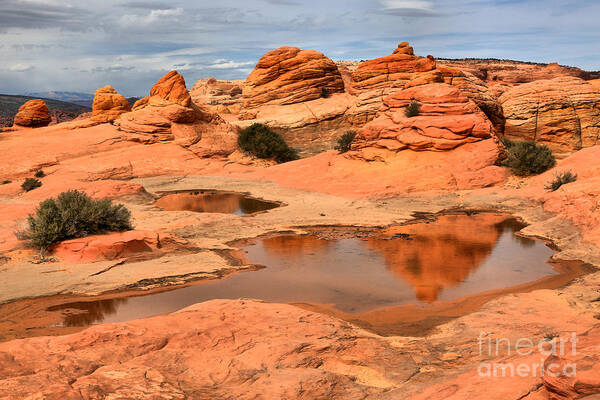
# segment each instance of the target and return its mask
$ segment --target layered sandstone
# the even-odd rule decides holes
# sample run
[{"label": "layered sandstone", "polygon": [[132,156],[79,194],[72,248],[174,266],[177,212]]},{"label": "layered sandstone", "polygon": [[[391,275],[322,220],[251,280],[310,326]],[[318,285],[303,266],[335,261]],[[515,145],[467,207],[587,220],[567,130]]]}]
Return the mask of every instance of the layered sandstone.
[{"label": "layered sandstone", "polygon": [[300,150],[301,156],[311,156],[333,148],[338,138],[345,132],[362,126],[370,120],[374,111],[360,107],[358,99],[347,93],[336,93],[327,98],[321,98],[305,102],[286,105],[266,105],[250,110],[244,110],[241,119],[230,122],[242,129],[250,126],[255,123],[265,124],[283,136],[287,143]]},{"label": "layered sandstone", "polygon": [[207,108],[210,111],[222,114],[235,114],[240,113],[242,101],[242,93],[243,81],[228,81],[218,80],[214,78],[199,79],[190,90],[190,94],[194,103],[199,106]]},{"label": "layered sandstone", "polygon": [[510,85],[515,85],[532,82],[538,80],[552,79],[558,77],[570,76],[584,79],[588,79],[591,77],[590,73],[574,67],[562,66],[556,63],[543,64],[522,62],[509,60],[483,59],[443,60],[438,58],[438,63],[451,67],[457,68],[471,73],[487,83],[495,84],[502,83]]},{"label": "layered sandstone", "polygon": [[36,99],[28,101],[21,106],[14,118],[14,128],[34,128],[47,126],[51,123],[52,119],[49,113],[49,109],[44,101],[40,99]]},{"label": "layered sandstone", "polygon": [[[301,156],[310,156],[333,148],[338,138],[349,130],[357,130],[373,119],[382,106],[384,98],[401,89],[433,83],[447,83],[458,87],[479,106],[492,122],[497,133],[501,134],[504,129],[504,117],[496,96],[482,81],[473,75],[451,67],[436,64],[434,57],[417,57],[410,45],[404,42],[389,56],[363,62],[337,62],[336,81],[338,72],[343,82],[343,93],[332,93],[327,97],[321,97],[313,85],[315,81],[313,72],[302,77],[304,84],[298,83],[298,77],[286,69],[280,77],[281,70],[269,70],[266,66],[273,68],[274,59],[287,57],[282,49],[267,54],[263,58],[269,61],[260,68],[261,62],[245,83],[245,97],[255,89],[251,82],[257,80],[257,76],[266,75],[264,89],[272,89],[268,95],[257,97],[249,103],[247,98],[238,114],[239,101],[235,95],[228,95],[228,91],[236,91],[236,82],[221,82],[209,79],[197,81],[196,87],[198,104],[209,104],[212,111],[228,114],[227,119],[235,125],[244,128],[255,123],[265,124],[284,136],[285,140],[300,150]],[[293,57],[290,62],[298,72],[313,69],[311,61]],[[306,96],[306,85],[310,86],[312,96]],[[293,90],[293,97],[280,93]],[[295,64],[302,61],[305,65]],[[274,101],[269,96],[277,97]]]},{"label": "layered sandstone", "polygon": [[[454,149],[464,144],[496,138],[492,124],[478,106],[457,88],[450,85],[437,83],[409,88],[396,92],[384,100],[384,105],[376,118],[365,126],[356,137],[352,146],[352,156],[367,160],[384,160],[403,150],[424,151],[422,150],[445,151]],[[419,116],[407,117],[405,111],[414,100],[420,104]]]},{"label": "layered sandstone", "polygon": [[291,104],[303,102],[320,98],[325,93],[336,93],[344,91],[344,83],[336,64],[321,53],[314,50],[304,50],[294,47],[282,47],[267,53],[262,57],[246,80],[243,90],[243,108],[253,108],[259,106],[272,104]]},{"label": "layered sandstone", "polygon": [[127,134],[127,139],[149,144],[160,142],[171,141],[188,148],[201,157],[216,155],[230,155],[237,147],[237,130],[217,115],[200,108],[192,103],[191,97],[186,88],[184,78],[175,71],[171,71],[157,82],[150,91],[150,95],[137,101],[133,107],[133,111],[122,115],[114,122],[118,129]]},{"label": "layered sandstone", "polygon": [[443,65],[438,65],[438,69],[442,74],[444,78],[444,82],[460,88],[461,92],[475,102],[493,124],[496,134],[500,135],[503,134],[505,127],[505,119],[504,112],[498,98],[497,94],[487,86],[485,82],[468,72],[464,72],[453,68],[449,68]]},{"label": "layered sandstone", "polygon": [[131,108],[129,103],[124,96],[118,94],[116,90],[110,86],[106,86],[103,88],[98,89],[95,93],[92,108],[92,119],[99,122],[107,122],[115,120],[121,114],[131,111]]},{"label": "layered sandstone", "polygon": [[583,148],[593,146],[599,143],[600,137],[600,88],[579,78],[567,77],[560,77],[549,80],[540,80],[515,87],[505,92],[500,98],[506,119],[505,137],[515,139],[532,140],[546,145],[552,149],[557,156],[564,156]]},{"label": "layered sandstone", "polygon": [[[397,49],[392,54],[388,56],[366,61],[360,64],[352,74],[352,78],[354,83],[354,87],[361,90],[385,87],[392,85],[395,87],[403,87],[405,83],[415,78],[415,73],[422,73],[432,71],[436,69],[436,62],[434,58],[430,56],[426,58],[415,56],[413,49],[406,41],[399,44]],[[435,80],[437,77],[432,76],[431,79]]]},{"label": "layered sandstone", "polygon": [[189,107],[191,104],[191,97],[186,87],[184,78],[176,71],[171,71],[161,78],[152,88],[150,92],[151,97],[159,98],[184,107]]}]

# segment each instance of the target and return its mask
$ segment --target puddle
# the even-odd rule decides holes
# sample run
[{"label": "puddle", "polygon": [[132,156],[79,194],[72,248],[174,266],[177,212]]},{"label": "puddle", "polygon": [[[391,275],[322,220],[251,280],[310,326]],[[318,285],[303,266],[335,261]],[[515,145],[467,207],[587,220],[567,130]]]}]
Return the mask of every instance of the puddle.
[{"label": "puddle", "polygon": [[269,210],[281,206],[277,203],[262,200],[238,193],[228,193],[209,191],[183,191],[181,192],[167,193],[155,202],[154,205],[166,211],[189,211],[203,213],[224,213],[240,215],[246,215]]},{"label": "puddle", "polygon": [[[391,227],[368,237],[358,238],[345,235],[337,239],[323,239],[323,235],[284,235],[260,239],[243,248],[247,261],[268,266],[255,272],[237,273],[223,280],[207,281],[183,288],[143,296],[72,303],[51,307],[48,311],[62,311],[62,326],[82,326],[103,322],[120,322],[174,311],[196,303],[214,299],[252,298],[275,302],[311,304],[313,309],[333,314],[360,324],[359,314],[373,312],[387,307],[416,306],[416,315],[435,309],[437,304],[445,304],[445,318],[449,315],[447,302],[484,293],[506,294],[506,289],[537,281],[541,283],[527,285],[527,291],[539,287],[557,287],[574,278],[570,275],[561,275],[555,265],[547,262],[554,252],[543,242],[521,237],[513,234],[524,226],[514,219],[494,214],[474,215],[445,215],[433,222]],[[386,315],[393,319],[393,312],[378,317],[382,326],[386,324]],[[466,303],[458,307],[466,313]]]}]

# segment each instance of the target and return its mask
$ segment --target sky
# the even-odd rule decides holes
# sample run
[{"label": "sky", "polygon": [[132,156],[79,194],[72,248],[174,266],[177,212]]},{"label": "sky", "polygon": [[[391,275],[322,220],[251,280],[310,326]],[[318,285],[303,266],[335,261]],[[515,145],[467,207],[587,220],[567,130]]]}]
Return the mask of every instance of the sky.
[{"label": "sky", "polygon": [[161,76],[174,68],[183,74],[189,88],[199,78],[245,79],[260,57],[268,51],[285,45],[318,50],[334,60],[358,60],[375,58],[390,54],[400,41],[409,41],[417,54],[449,58],[501,58],[540,62],[556,62],[589,70],[600,70],[600,0],[278,0],[131,0],[0,0],[0,93],[11,94],[57,90],[92,93],[98,88],[109,84],[126,96],[144,96]]}]

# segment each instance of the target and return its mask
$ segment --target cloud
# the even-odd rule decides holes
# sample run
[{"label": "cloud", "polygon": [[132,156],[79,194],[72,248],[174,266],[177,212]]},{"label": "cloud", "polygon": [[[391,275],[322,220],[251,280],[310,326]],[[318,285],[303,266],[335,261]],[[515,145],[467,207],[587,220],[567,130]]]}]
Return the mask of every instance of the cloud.
[{"label": "cloud", "polygon": [[434,5],[433,2],[426,0],[380,0],[380,2],[383,6],[383,12],[390,15],[409,17],[416,17],[439,16],[440,12],[434,9]]},{"label": "cloud", "polygon": [[122,5],[122,7],[127,8],[141,9],[160,10],[166,10],[174,8],[170,5],[166,3],[155,2],[151,1],[131,1]]},{"label": "cloud", "polygon": [[65,29],[83,30],[89,27],[85,22],[90,13],[85,9],[62,5],[58,3],[46,1],[2,0],[0,3],[0,27],[7,29],[13,28],[28,29],[41,29],[51,27],[61,27]]},{"label": "cloud", "polygon": [[[565,0],[561,2],[541,0],[417,0],[222,0],[215,2],[192,0],[106,0],[91,2],[76,0],[0,0],[0,93],[19,93],[50,90],[90,92],[109,84],[123,93],[134,95],[145,93],[162,76],[171,69],[180,69],[188,83],[213,75],[219,79],[244,79],[265,52],[284,45],[316,50],[336,59],[369,59],[389,54],[400,41],[408,40],[418,53],[453,58],[467,57],[496,57],[546,62],[555,61],[592,70],[600,70],[600,26],[597,20],[600,13],[600,0]],[[424,18],[436,18],[435,23],[424,23]]]},{"label": "cloud", "polygon": [[143,26],[152,25],[158,23],[164,23],[176,21],[179,17],[183,15],[184,10],[180,8],[168,9],[153,9],[146,15],[127,14],[122,16],[119,21],[121,25],[126,27],[135,26]]},{"label": "cloud", "polygon": [[113,65],[111,66],[98,66],[91,69],[91,72],[98,73],[111,73],[129,71],[135,70],[134,66]]},{"label": "cloud", "polygon": [[27,72],[32,70],[36,67],[35,66],[26,64],[15,64],[10,67],[9,70],[13,72]]},{"label": "cloud", "polygon": [[301,3],[291,0],[263,0],[266,2],[270,4],[278,5],[291,6],[297,6],[301,5]]},{"label": "cloud", "polygon": [[238,62],[223,60],[219,60],[214,63],[210,65],[207,66],[207,68],[214,69],[235,69],[246,66],[253,66],[257,63],[253,62],[255,61]]}]

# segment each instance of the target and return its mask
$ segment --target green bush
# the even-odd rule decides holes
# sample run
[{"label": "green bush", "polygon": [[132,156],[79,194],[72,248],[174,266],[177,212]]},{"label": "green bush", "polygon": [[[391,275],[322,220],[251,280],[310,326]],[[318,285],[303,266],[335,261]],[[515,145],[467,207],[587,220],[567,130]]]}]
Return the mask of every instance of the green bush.
[{"label": "green bush", "polygon": [[406,108],[405,111],[405,115],[409,118],[414,117],[419,115],[421,106],[418,102],[413,100]]},{"label": "green bush", "polygon": [[562,185],[574,182],[576,181],[578,176],[570,171],[567,171],[562,173],[556,174],[554,180],[548,183],[545,190],[555,191],[559,189]]},{"label": "green bush", "polygon": [[37,178],[42,178],[46,176],[46,175],[43,170],[39,170],[33,175]]},{"label": "green bush", "polygon": [[119,232],[132,229],[130,212],[121,204],[113,204],[111,200],[94,200],[82,192],[73,190],[61,193],[57,198],[47,199],[40,204],[34,215],[29,215],[27,222],[28,226],[26,230],[18,232],[18,237],[23,240],[27,240],[31,246],[39,249],[42,256],[52,244],[65,240],[82,237],[94,234],[115,231]]},{"label": "green bush", "polygon": [[38,179],[34,178],[26,178],[22,185],[21,184],[22,189],[28,192],[42,186],[42,182]]},{"label": "green bush", "polygon": [[4,180],[0,183],[3,185],[12,183],[12,181],[10,180]]},{"label": "green bush", "polygon": [[321,97],[324,98],[328,98],[332,95],[331,94],[328,88],[324,87],[322,87],[321,90]]},{"label": "green bush", "polygon": [[278,134],[265,125],[261,124],[253,124],[253,125],[241,131],[238,137],[238,145],[242,151],[250,153],[256,157],[264,159],[274,159],[280,163],[286,162],[298,159],[297,151],[289,147],[283,138]]},{"label": "green bush", "polygon": [[338,139],[337,144],[334,148],[340,153],[344,153],[350,150],[351,145],[357,133],[358,132],[352,131],[348,131],[345,133]]},{"label": "green bush", "polygon": [[555,166],[556,162],[555,158],[551,150],[546,145],[539,145],[532,141],[513,141],[505,138],[501,140],[508,150],[508,157],[503,161],[502,165],[510,168],[512,173],[518,176],[538,175]]}]

